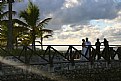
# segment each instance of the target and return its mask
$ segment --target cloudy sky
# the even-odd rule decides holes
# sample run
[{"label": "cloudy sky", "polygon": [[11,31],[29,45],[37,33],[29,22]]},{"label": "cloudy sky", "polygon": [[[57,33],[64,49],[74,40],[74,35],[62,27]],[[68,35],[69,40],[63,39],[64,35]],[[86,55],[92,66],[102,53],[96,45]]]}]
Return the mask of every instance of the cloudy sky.
[{"label": "cloudy sky", "polygon": [[[107,38],[107,39],[111,45],[114,44],[121,44],[121,0],[30,0],[34,3],[40,8],[40,19],[43,19],[48,17],[52,17],[52,19],[46,27],[46,28],[53,29],[54,33],[53,32],[53,37],[44,40],[44,44],[81,44],[82,42],[82,38],[84,38],[88,37],[89,39],[92,43],[93,44],[95,43],[97,38],[100,38],[100,41],[103,41],[103,38]],[[13,6],[13,8],[19,12],[21,10],[25,9],[27,5],[28,1],[26,0],[25,1],[20,3],[16,2]]]}]

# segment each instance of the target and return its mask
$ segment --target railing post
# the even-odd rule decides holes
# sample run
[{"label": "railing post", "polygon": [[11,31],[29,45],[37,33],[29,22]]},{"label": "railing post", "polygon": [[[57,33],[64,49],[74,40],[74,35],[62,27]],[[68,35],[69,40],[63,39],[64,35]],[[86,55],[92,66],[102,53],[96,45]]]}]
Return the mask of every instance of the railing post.
[{"label": "railing post", "polygon": [[72,45],[69,46],[70,50],[70,60],[72,64],[73,67],[75,65],[74,60],[74,55],[72,49]]},{"label": "railing post", "polygon": [[50,72],[53,72],[54,71],[53,64],[53,60],[51,56],[52,54],[51,53],[51,49],[50,51],[51,46],[49,44],[48,48],[49,54],[49,62],[50,66],[48,67]]}]

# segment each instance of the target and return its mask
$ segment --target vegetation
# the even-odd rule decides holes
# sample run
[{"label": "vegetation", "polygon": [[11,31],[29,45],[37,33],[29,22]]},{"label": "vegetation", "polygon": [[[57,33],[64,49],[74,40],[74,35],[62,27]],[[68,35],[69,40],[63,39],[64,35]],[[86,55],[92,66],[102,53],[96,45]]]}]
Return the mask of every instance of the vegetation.
[{"label": "vegetation", "polygon": [[[47,21],[48,22],[53,18],[47,18],[41,21],[39,19],[39,13],[40,15],[38,7],[31,2],[29,0],[28,8],[27,6],[26,10],[20,12],[20,18],[23,18],[26,22],[25,23],[27,28],[28,26],[29,31],[27,32],[30,32],[26,34],[27,38],[26,38],[28,42],[27,44],[33,43],[32,44],[34,51],[35,49],[35,41],[38,36],[39,38],[40,36],[41,40],[40,44],[42,45],[43,37],[43,32],[47,32],[50,33],[53,31],[48,29],[47,30],[43,30],[43,28],[45,25],[46,23],[47,25]],[[24,41],[26,41],[25,39]]]},{"label": "vegetation", "polygon": [[[35,42],[36,38],[40,38],[40,41],[39,42],[41,45],[42,46],[43,38],[47,38],[53,35],[52,34],[53,31],[49,29],[44,29],[45,25],[53,18],[48,18],[41,20],[40,20],[39,16],[40,18],[39,8],[29,0],[29,2],[27,8],[24,10],[20,11],[19,16],[19,17],[23,19],[24,21],[19,20],[21,19],[12,19],[13,28],[12,31],[12,38],[11,38],[13,41],[14,47],[15,45],[17,49],[19,45],[28,45],[32,44],[32,47],[34,51],[35,49]],[[1,23],[0,28],[0,39],[1,37],[0,42],[0,46],[7,46],[8,42],[9,41],[11,41],[7,38],[10,38],[8,34],[9,33],[9,29],[8,24],[10,20],[8,20],[8,11],[6,12],[4,12],[4,8],[6,7],[5,3],[2,2],[0,6],[0,25]],[[12,12],[15,14],[15,11]],[[43,33],[47,33],[46,35]],[[41,47],[42,48],[43,50],[43,47]]]}]

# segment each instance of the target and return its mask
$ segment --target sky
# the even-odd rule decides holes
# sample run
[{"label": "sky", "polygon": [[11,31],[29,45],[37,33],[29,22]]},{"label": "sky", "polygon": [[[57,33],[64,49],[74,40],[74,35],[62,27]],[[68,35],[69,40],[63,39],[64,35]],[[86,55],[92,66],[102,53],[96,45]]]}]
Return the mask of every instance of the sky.
[{"label": "sky", "polygon": [[[102,42],[105,37],[109,42],[110,45],[117,45],[115,44],[121,45],[121,0],[30,0],[39,7],[40,11],[40,20],[42,20],[46,18],[51,17],[52,19],[48,24],[46,27],[46,28],[54,30],[53,31],[53,36],[47,39],[44,39],[44,44],[51,44],[51,45],[55,44],[59,45],[63,44],[63,45],[67,44],[72,45],[79,45],[83,42],[81,40],[84,38],[88,37],[92,44],[92,45],[95,44],[97,38],[99,38],[101,42]],[[25,1],[19,3],[17,2],[13,4],[13,9],[18,11],[18,12],[26,8],[28,2],[27,0],[23,0]]]}]

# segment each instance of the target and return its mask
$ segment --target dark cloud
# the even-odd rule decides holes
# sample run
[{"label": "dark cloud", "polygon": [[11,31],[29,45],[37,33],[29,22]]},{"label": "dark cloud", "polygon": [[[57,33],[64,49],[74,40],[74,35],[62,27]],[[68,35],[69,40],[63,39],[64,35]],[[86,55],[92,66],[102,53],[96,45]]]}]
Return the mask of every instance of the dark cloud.
[{"label": "dark cloud", "polygon": [[16,10],[19,14],[19,11],[23,10],[27,7],[28,1],[26,0],[21,1],[23,2],[17,2],[13,3],[13,10]]},{"label": "dark cloud", "polygon": [[36,0],[34,3],[38,5],[42,14],[44,15],[55,12],[58,10],[60,10],[61,6],[62,7],[65,0]]},{"label": "dark cloud", "polygon": [[58,17],[62,22],[62,23],[66,23],[64,24],[69,23],[67,24],[83,21],[95,19],[112,19],[118,16],[117,15],[117,14],[120,9],[119,6],[117,9],[116,6],[117,4],[113,2],[115,1],[111,0],[113,1],[109,0],[111,1],[106,0],[108,1],[104,0],[106,1],[102,0],[98,1],[92,0],[82,0],[78,2],[81,4],[71,8],[66,8],[57,12],[58,13],[55,13],[56,16],[54,17]]}]

